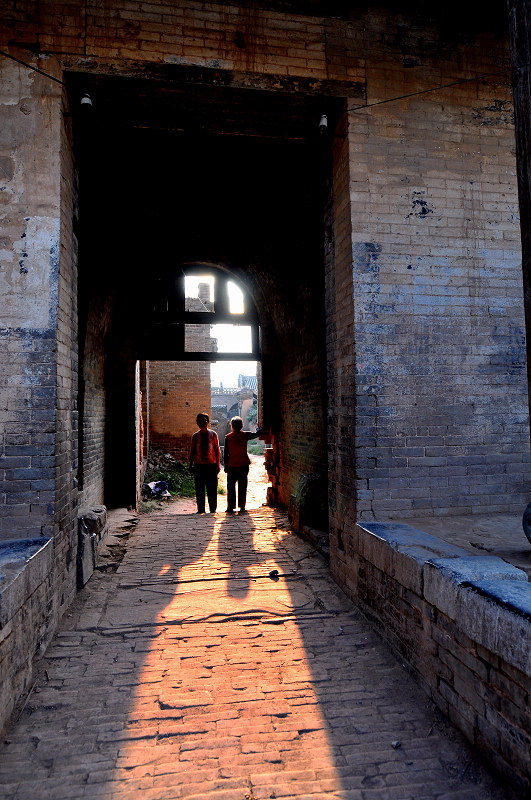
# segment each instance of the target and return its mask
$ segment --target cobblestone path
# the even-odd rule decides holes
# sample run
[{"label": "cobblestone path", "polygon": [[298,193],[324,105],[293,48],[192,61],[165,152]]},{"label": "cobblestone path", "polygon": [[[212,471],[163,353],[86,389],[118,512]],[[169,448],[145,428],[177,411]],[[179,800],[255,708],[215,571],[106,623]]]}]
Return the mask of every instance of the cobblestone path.
[{"label": "cobblestone path", "polygon": [[35,673],[36,684],[17,723],[8,731],[0,749],[0,797],[10,800],[113,799],[170,800],[260,800],[268,798],[380,800],[384,799],[500,800],[506,795],[477,762],[465,743],[442,719],[361,616],[331,580],[325,562],[305,543],[289,531],[284,514],[264,508],[242,515],[156,515],[143,517],[129,540],[126,554],[117,572],[96,573],[76,601]]}]

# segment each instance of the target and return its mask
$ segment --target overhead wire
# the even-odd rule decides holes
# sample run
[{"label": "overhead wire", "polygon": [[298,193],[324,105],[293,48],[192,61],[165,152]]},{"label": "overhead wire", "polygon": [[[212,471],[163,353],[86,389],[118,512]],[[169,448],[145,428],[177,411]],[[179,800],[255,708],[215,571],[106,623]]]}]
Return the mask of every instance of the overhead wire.
[{"label": "overhead wire", "polygon": [[[426,89],[400,95],[374,102],[362,104],[348,108],[349,112],[365,109],[413,97],[472,82],[509,73],[511,69],[506,67],[506,69],[491,73],[486,73],[468,78],[455,81]],[[0,55],[10,59],[64,86],[66,85],[64,81],[4,51],[0,50]]]},{"label": "overhead wire", "polygon": [[46,72],[16,57],[4,51],[0,50],[0,55],[12,60],[26,67],[31,70],[40,74],[63,86],[67,86],[65,82]]},{"label": "overhead wire", "polygon": [[506,69],[491,73],[487,73],[441,85],[427,89],[421,90],[370,103],[362,104],[357,106],[349,107],[347,111],[351,112],[380,105],[420,95],[438,91],[455,86],[480,80],[509,73],[511,69],[507,67]]}]

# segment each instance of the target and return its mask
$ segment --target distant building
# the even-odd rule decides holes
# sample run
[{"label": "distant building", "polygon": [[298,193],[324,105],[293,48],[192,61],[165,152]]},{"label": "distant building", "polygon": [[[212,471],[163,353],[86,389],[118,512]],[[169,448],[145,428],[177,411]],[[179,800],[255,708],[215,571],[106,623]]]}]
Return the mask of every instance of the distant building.
[{"label": "distant building", "polygon": [[255,375],[246,376],[246,375],[239,374],[238,379],[238,388],[249,388],[253,390],[253,391],[257,391],[258,387],[257,376]]},{"label": "distant building", "polygon": [[[213,428],[217,430],[221,440],[230,430],[230,419],[235,416],[241,416],[244,422],[244,430],[256,430],[256,421],[251,422],[248,418],[249,411],[257,401],[257,390],[246,386],[240,386],[236,388],[211,387],[211,405],[213,412]],[[240,385],[240,378],[245,377],[240,375],[238,381]]]}]

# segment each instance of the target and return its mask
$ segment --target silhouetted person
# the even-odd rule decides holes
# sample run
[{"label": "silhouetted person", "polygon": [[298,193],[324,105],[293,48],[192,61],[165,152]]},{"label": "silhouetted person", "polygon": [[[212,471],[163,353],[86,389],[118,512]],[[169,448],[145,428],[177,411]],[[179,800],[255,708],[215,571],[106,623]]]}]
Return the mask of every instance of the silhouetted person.
[{"label": "silhouetted person", "polygon": [[241,417],[236,416],[231,419],[232,432],[225,437],[224,454],[224,467],[227,474],[227,512],[234,512],[236,505],[236,483],[238,487],[238,506],[241,511],[245,511],[249,467],[250,461],[247,451],[247,441],[256,437],[257,433],[242,430],[243,424]]},{"label": "silhouetted person", "polygon": [[192,435],[190,454],[190,468],[194,476],[195,489],[198,513],[205,513],[205,488],[207,493],[209,509],[213,514],[217,508],[217,492],[218,474],[220,470],[220,448],[217,433],[208,428],[209,418],[208,413],[198,413],[196,420],[199,430]]}]

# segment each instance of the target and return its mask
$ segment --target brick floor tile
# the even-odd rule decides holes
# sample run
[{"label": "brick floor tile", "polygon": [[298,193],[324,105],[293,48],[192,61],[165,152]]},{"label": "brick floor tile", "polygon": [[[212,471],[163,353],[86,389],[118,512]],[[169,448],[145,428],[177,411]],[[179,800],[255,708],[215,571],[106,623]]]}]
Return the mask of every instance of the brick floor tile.
[{"label": "brick floor tile", "polygon": [[[96,573],[77,598],[36,670],[36,686],[21,717],[0,743],[0,796],[9,800],[185,800],[386,800],[503,800],[505,791],[486,774],[459,735],[444,721],[372,630],[328,576],[326,564],[308,545],[288,531],[285,517],[278,510],[260,509],[240,518],[177,516],[170,514],[143,517],[127,542],[127,551],[117,573]],[[245,593],[233,592],[232,575],[245,578]],[[267,575],[272,568],[290,577],[274,582]],[[402,744],[396,751],[390,743],[398,738]],[[159,575],[164,564],[172,567]]]}]

